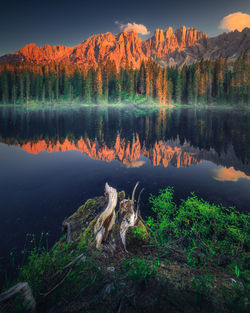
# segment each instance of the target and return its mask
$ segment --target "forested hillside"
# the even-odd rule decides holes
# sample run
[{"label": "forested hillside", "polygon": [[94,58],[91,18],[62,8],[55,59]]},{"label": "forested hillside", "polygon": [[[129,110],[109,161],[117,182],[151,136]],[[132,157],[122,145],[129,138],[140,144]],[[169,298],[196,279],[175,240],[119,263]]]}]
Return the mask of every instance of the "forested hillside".
[{"label": "forested hillside", "polygon": [[152,61],[142,62],[139,69],[133,69],[132,65],[127,63],[125,67],[118,71],[114,62],[108,61],[104,64],[100,64],[96,67],[60,63],[38,64],[30,63],[16,64],[1,64],[0,69],[0,100],[1,104],[58,103],[69,102],[90,103],[150,103],[155,102],[161,104],[219,104],[250,105],[250,58],[247,50],[231,65],[228,60],[221,57],[213,61],[209,60],[204,61],[180,68],[174,67],[163,68]]}]

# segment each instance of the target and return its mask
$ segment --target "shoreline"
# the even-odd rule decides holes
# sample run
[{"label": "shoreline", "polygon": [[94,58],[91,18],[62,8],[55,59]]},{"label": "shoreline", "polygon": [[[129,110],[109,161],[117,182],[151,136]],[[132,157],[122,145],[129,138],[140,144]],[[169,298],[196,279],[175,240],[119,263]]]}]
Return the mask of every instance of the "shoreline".
[{"label": "shoreline", "polygon": [[[212,243],[215,238],[205,234],[210,230],[206,224],[208,220],[217,225],[215,229],[218,233],[230,231],[225,226],[231,220],[230,215],[234,214],[234,226],[244,234],[247,229],[247,216],[225,208],[208,203],[192,195],[184,201],[182,206],[178,207],[171,201],[173,190],[169,187],[160,192],[158,196],[151,196],[150,201],[155,217],[150,217],[144,221],[139,214],[135,224],[130,226],[127,231],[125,249],[121,240],[123,220],[108,218],[110,212],[116,212],[119,217],[120,212],[129,213],[134,205],[134,189],[131,200],[127,199],[124,191],[118,192],[112,188],[109,196],[101,196],[89,199],[82,205],[67,219],[62,224],[67,233],[59,238],[51,249],[45,249],[38,245],[31,251],[26,264],[20,267],[17,282],[27,281],[38,304],[38,312],[76,312],[71,308],[89,309],[93,312],[100,312],[101,306],[107,312],[113,312],[114,306],[118,308],[122,300],[123,312],[165,312],[166,307],[171,312],[182,312],[183,307],[190,312],[196,312],[197,308],[202,308],[202,312],[237,312],[247,312],[248,303],[245,284],[245,263],[250,254],[244,250],[237,256],[223,255],[222,249],[228,245],[229,251],[238,247],[238,241],[247,239],[235,239],[235,243],[226,240],[219,249],[213,244],[220,245],[220,241]],[[198,246],[194,248],[192,241],[196,235],[191,229],[187,219],[194,221],[198,228],[199,234],[204,239],[197,241]],[[170,228],[166,240],[162,236],[165,232],[163,227],[166,222],[176,226],[177,236],[172,238]],[[99,231],[100,224],[111,232],[100,240]],[[151,299],[155,305],[151,308],[147,301],[141,303],[142,299]],[[117,209],[112,197],[113,192],[117,193]],[[171,221],[172,211],[176,207],[176,218]],[[237,223],[238,218],[245,223],[240,229]],[[137,208],[140,201],[140,193],[136,192]],[[204,216],[205,224],[197,219],[199,215]],[[194,206],[198,207],[197,216],[195,212],[189,209]],[[58,274],[58,279],[52,281],[47,279]],[[178,225],[179,221],[186,226],[181,230]],[[187,251],[185,248],[188,238],[191,240]],[[135,298],[131,303],[129,296],[132,293]],[[67,299],[66,303],[60,302],[61,297]],[[203,246],[202,240],[206,241],[207,246]],[[80,306],[80,299],[86,299]],[[84,276],[79,279],[79,273]],[[75,293],[81,298],[75,298]],[[94,304],[90,299],[96,299]],[[231,298],[237,302],[231,303]],[[184,233],[187,226],[188,233]],[[78,294],[82,289],[86,291]],[[111,221],[113,226],[108,226]],[[211,207],[212,212],[207,211]],[[96,279],[92,280],[93,274]]]}]

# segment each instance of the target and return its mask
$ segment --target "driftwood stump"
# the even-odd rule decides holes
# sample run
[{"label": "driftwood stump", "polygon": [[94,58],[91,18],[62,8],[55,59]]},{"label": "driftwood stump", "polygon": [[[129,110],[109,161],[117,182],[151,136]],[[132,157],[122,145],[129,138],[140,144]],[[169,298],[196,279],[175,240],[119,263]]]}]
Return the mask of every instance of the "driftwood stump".
[{"label": "driftwood stump", "polygon": [[[125,193],[123,192],[117,193],[117,190],[106,183],[105,188],[104,197],[99,197],[92,199],[90,199],[82,206],[70,217],[62,223],[67,233],[67,241],[72,238],[74,240],[85,240],[92,246],[100,250],[106,250],[113,253],[115,250],[120,249],[127,251],[126,246],[126,235],[130,227],[132,227],[136,225],[138,221],[140,196],[142,191],[140,192],[136,207],[135,195],[136,189],[139,183],[136,184],[132,193],[132,199],[124,199]],[[119,207],[117,209],[117,202]]]}]

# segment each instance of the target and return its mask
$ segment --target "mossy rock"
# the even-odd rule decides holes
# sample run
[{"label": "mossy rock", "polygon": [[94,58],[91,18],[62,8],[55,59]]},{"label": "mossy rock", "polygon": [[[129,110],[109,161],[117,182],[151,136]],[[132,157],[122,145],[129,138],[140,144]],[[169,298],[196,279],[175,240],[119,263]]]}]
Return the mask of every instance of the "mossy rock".
[{"label": "mossy rock", "polygon": [[96,216],[89,224],[88,226],[78,238],[80,239],[78,240],[83,240],[85,242],[90,246],[94,246],[95,242],[94,237],[94,227],[98,218],[98,216]]},{"label": "mossy rock", "polygon": [[[71,237],[73,241],[77,239],[81,240],[85,240],[86,242],[91,243],[93,238],[94,225],[97,219],[97,216],[103,211],[108,202],[105,196],[99,196],[101,197],[96,197],[92,199],[88,199],[83,205],[79,207],[77,211],[64,221],[63,224],[64,229],[67,229],[66,223],[69,223],[71,228]],[[118,192],[118,203],[117,207],[119,207],[119,202],[125,198],[125,191]]]},{"label": "mossy rock", "polygon": [[96,197],[92,199],[88,199],[83,205],[79,207],[77,211],[63,222],[63,227],[66,228],[66,223],[69,223],[71,227],[71,236],[72,240],[76,240],[79,236],[84,234],[85,232],[85,238],[87,233],[90,233],[90,226],[93,225],[93,222],[99,214],[107,204],[107,199],[103,196],[99,197]]}]

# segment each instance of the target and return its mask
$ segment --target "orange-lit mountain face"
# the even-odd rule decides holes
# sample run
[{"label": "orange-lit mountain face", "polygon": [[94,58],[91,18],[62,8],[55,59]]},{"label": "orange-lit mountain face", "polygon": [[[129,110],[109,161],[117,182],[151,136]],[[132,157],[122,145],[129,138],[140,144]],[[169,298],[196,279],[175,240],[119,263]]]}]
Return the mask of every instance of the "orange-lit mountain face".
[{"label": "orange-lit mountain face", "polygon": [[37,64],[41,64],[53,62],[63,62],[67,64],[73,64],[89,66],[96,66],[100,63],[104,63],[109,60],[114,62],[118,70],[127,65],[132,65],[133,68],[138,68],[143,61],[150,60],[154,60],[163,67],[170,66],[182,66],[185,64],[189,65],[202,59],[214,59],[220,56],[231,58],[233,60],[250,47],[250,29],[246,28],[241,32],[236,31],[228,33],[224,33],[216,37],[210,38],[205,34],[193,28],[187,28],[184,26],[174,31],[171,26],[166,30],[157,29],[152,37],[143,41],[141,39],[135,31],[127,30],[115,35],[109,32],[102,34],[93,35],[75,47],[55,46],[46,45],[43,47],[38,47],[33,43],[27,45],[17,52],[0,57],[0,63],[11,63],[28,62]]},{"label": "orange-lit mountain face", "polygon": [[163,67],[170,66],[182,66],[185,64],[189,65],[202,59],[214,59],[220,56],[226,57],[234,59],[250,47],[250,29],[246,28],[241,32],[236,31],[228,33],[224,33],[216,37],[210,38],[205,34],[193,28],[187,28],[184,26],[174,31],[171,26],[166,30],[157,29],[152,37],[143,42],[135,31],[124,31],[116,35],[109,32],[92,36],[75,47],[57,46],[46,45],[43,47],[38,47],[33,43],[27,45],[17,52],[0,57],[0,63],[13,63],[28,62],[38,64],[43,64],[52,62],[73,64],[89,66],[96,66],[100,63],[104,63],[109,60],[114,62],[118,70],[128,64],[134,68],[138,68],[142,62],[150,59],[154,60]]},{"label": "orange-lit mountain face", "polygon": [[117,35],[113,35],[112,33],[107,33],[98,35],[94,35],[89,38],[76,47],[72,47],[56,46],[52,47],[48,45],[39,48],[33,43],[28,45],[11,55],[16,58],[20,58],[20,61],[27,61],[33,63],[61,62],[89,66],[96,66],[100,63],[105,62],[109,59],[110,61],[114,61],[118,69],[121,65],[125,65],[126,61],[132,64],[133,68],[138,68],[143,60],[147,59],[142,50],[142,42],[140,37],[134,31],[125,31]]},{"label": "orange-lit mountain face", "polygon": [[180,52],[185,47],[193,45],[203,38],[207,38],[207,35],[192,28],[187,28],[183,26],[174,33],[171,27],[165,31],[157,29],[151,39],[143,41],[141,39],[135,31],[124,31],[116,35],[109,33],[94,35],[75,47],[53,46],[47,45],[39,48],[33,43],[27,45],[18,51],[0,58],[0,63],[13,62],[23,62],[25,61],[33,63],[63,62],[67,63],[91,66],[97,66],[97,64],[110,60],[115,62],[117,68],[123,67],[127,64],[132,64],[133,68],[138,68],[142,62],[151,58],[155,59],[163,57],[176,50]]},{"label": "orange-lit mountain face", "polygon": [[137,167],[142,166],[145,162],[138,160],[142,155],[149,158],[154,166],[162,165],[166,168],[170,163],[178,168],[189,166],[192,164],[196,164],[200,162],[195,156],[195,152],[186,152],[184,151],[174,143],[170,145],[163,141],[156,142],[152,148],[148,149],[140,143],[139,137],[137,134],[130,143],[121,138],[118,133],[115,143],[113,147],[109,147],[104,143],[100,144],[97,140],[93,141],[81,138],[77,141],[73,142],[66,138],[62,144],[59,140],[55,143],[49,141],[41,140],[34,142],[31,141],[24,144],[18,144],[19,147],[31,154],[37,154],[43,151],[50,153],[52,152],[77,150],[96,160],[102,160],[108,162],[115,160],[122,162],[126,167]]},{"label": "orange-lit mountain face", "polygon": [[154,59],[161,58],[175,51],[181,52],[185,47],[192,46],[196,44],[199,41],[204,38],[208,38],[208,36],[202,32],[198,32],[195,28],[187,28],[184,26],[178,29],[174,34],[172,27],[170,27],[165,31],[161,29],[156,29],[154,36],[149,39],[144,41],[142,45],[143,47],[143,51],[145,55]]}]

